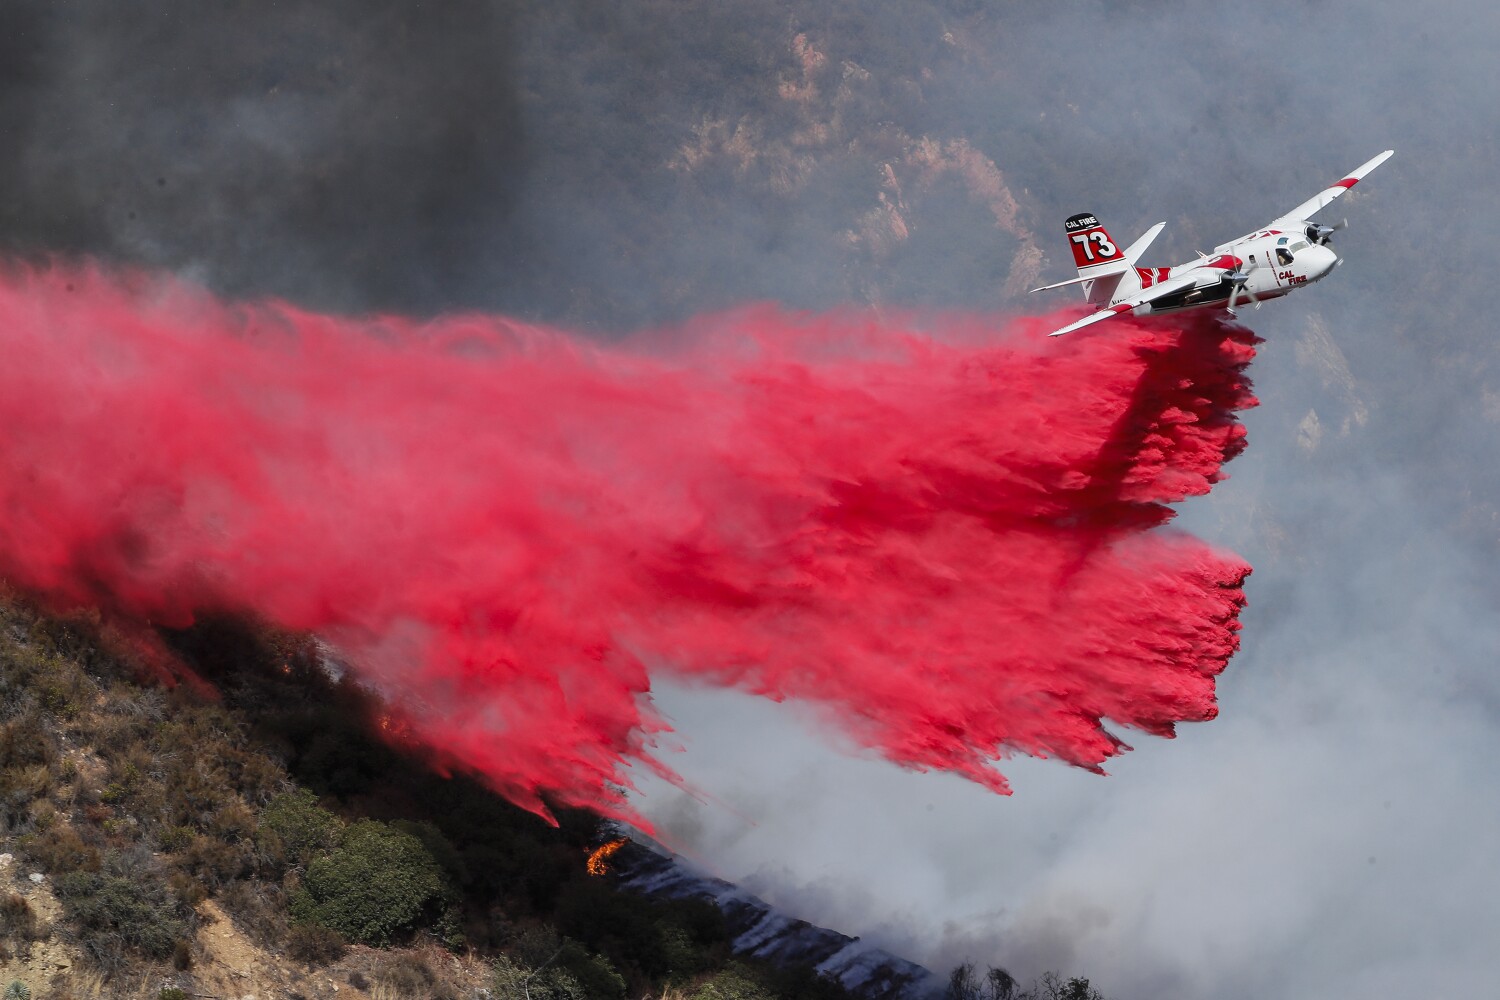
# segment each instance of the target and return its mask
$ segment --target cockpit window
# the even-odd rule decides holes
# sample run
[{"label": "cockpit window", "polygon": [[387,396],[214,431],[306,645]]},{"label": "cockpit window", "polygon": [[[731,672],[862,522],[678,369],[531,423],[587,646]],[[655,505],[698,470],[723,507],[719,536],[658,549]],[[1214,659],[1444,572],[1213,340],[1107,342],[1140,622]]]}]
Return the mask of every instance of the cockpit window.
[{"label": "cockpit window", "polygon": [[1294,253],[1299,250],[1307,248],[1309,245],[1307,241],[1303,240],[1299,240],[1291,245],[1290,250]]},{"label": "cockpit window", "polygon": [[1285,246],[1289,242],[1289,238],[1283,236],[1278,239],[1277,244],[1279,246]]},{"label": "cockpit window", "polygon": [[1279,265],[1285,266],[1293,263],[1293,255],[1291,251],[1284,247],[1278,246],[1275,250],[1276,257]]}]

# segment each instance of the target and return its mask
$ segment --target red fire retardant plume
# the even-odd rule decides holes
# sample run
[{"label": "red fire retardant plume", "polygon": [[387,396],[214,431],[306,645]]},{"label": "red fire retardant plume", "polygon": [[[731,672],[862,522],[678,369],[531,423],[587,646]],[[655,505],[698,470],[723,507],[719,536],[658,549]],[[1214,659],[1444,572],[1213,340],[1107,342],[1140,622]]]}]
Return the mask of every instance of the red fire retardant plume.
[{"label": "red fire retardant plume", "polygon": [[227,305],[171,280],[57,268],[0,276],[0,576],[58,607],[93,606],[124,620],[182,627],[204,612],[244,610],[328,637],[400,709],[404,729],[444,766],[475,770],[509,798],[545,814],[542,798],[630,815],[618,791],[664,726],[648,702],[651,672],[821,704],[850,734],[904,767],[948,769],[1003,793],[994,761],[1016,751],[1094,768],[1124,748],[1101,721],[1170,736],[1175,722],[1215,716],[1214,680],[1235,649],[1246,564],[1185,535],[1154,529],[1171,515],[1164,504],[1207,491],[1244,440],[1232,411],[1254,403],[1242,371],[1253,355],[1249,334],[1211,319],[1145,324],[1127,318],[1074,337],[1045,339],[1061,318],[995,322],[973,317],[900,321],[755,308],[608,345],[492,316],[349,321],[278,305]]}]

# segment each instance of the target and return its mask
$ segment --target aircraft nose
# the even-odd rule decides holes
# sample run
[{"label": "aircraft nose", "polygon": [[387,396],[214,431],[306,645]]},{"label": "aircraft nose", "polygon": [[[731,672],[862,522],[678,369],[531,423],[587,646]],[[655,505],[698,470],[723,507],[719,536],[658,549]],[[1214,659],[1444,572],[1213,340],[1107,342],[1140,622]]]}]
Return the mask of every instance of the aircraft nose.
[{"label": "aircraft nose", "polygon": [[1326,246],[1314,245],[1307,248],[1304,252],[1307,257],[1306,265],[1310,279],[1316,281],[1331,271],[1338,262],[1338,258],[1334,251]]}]

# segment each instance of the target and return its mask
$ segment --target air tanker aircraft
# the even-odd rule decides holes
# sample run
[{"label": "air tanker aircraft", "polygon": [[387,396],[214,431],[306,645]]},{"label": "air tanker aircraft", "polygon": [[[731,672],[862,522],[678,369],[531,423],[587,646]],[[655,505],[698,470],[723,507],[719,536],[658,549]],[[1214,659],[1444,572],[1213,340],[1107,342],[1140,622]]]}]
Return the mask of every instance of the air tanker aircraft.
[{"label": "air tanker aircraft", "polygon": [[1056,337],[1127,312],[1142,315],[1205,308],[1224,308],[1233,316],[1242,300],[1259,305],[1317,281],[1343,262],[1328,245],[1330,236],[1347,225],[1347,219],[1330,227],[1307,221],[1394,154],[1388,149],[1359,167],[1344,178],[1261,229],[1215,248],[1215,256],[1200,255],[1198,260],[1170,268],[1140,268],[1136,261],[1166,225],[1159,222],[1122,252],[1094,215],[1085,213],[1070,217],[1065,223],[1079,277],[1032,290],[1040,291],[1078,284],[1097,311],[1050,334]]}]

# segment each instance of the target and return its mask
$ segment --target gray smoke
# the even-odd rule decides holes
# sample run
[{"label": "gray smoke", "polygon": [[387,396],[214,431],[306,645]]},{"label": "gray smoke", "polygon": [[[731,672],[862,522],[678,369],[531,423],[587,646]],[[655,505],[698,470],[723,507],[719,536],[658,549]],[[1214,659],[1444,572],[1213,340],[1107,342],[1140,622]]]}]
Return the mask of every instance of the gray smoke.
[{"label": "gray smoke", "polygon": [[7,135],[20,137],[0,169],[5,196],[0,244],[20,251],[81,252],[198,275],[231,295],[278,295],[343,308],[438,309],[500,262],[490,257],[490,234],[511,218],[526,165],[507,14],[473,0],[431,6],[337,0],[270,7],[253,2],[123,4],[88,0],[7,4],[0,32],[16,55],[0,104]]},{"label": "gray smoke", "polygon": [[1044,761],[1009,764],[1017,795],[1001,800],[945,775],[910,774],[826,742],[798,708],[688,690],[661,693],[687,751],[675,761],[705,799],[649,784],[639,803],[703,861],[803,915],[940,968],[967,957],[1026,976],[1051,968],[1088,976],[1115,998],[1485,995],[1500,974],[1495,837],[1500,817],[1486,758],[1499,733],[1499,360],[1489,317],[1499,110],[1493,99],[1500,10],[1480,3],[1204,5],[1175,0],[988,5],[967,0],[483,3],[308,2],[287,4],[10,0],[0,12],[0,248],[19,255],[77,254],[178,271],[235,297],[276,296],[339,311],[496,309],[605,334],[758,298],[815,308],[839,304],[1042,310],[1070,298],[1025,299],[1024,287],[1069,276],[1061,219],[1092,210],[1122,239],[1168,221],[1146,264],[1173,264],[1262,224],[1385,147],[1398,155],[1328,213],[1352,224],[1334,240],[1348,261],[1320,286],[1244,316],[1266,340],[1253,372],[1264,406],[1247,417],[1252,446],[1213,497],[1185,505],[1184,524],[1252,561],[1244,648],[1221,682],[1221,717],[1170,742],[1146,738],[1103,779]]}]

